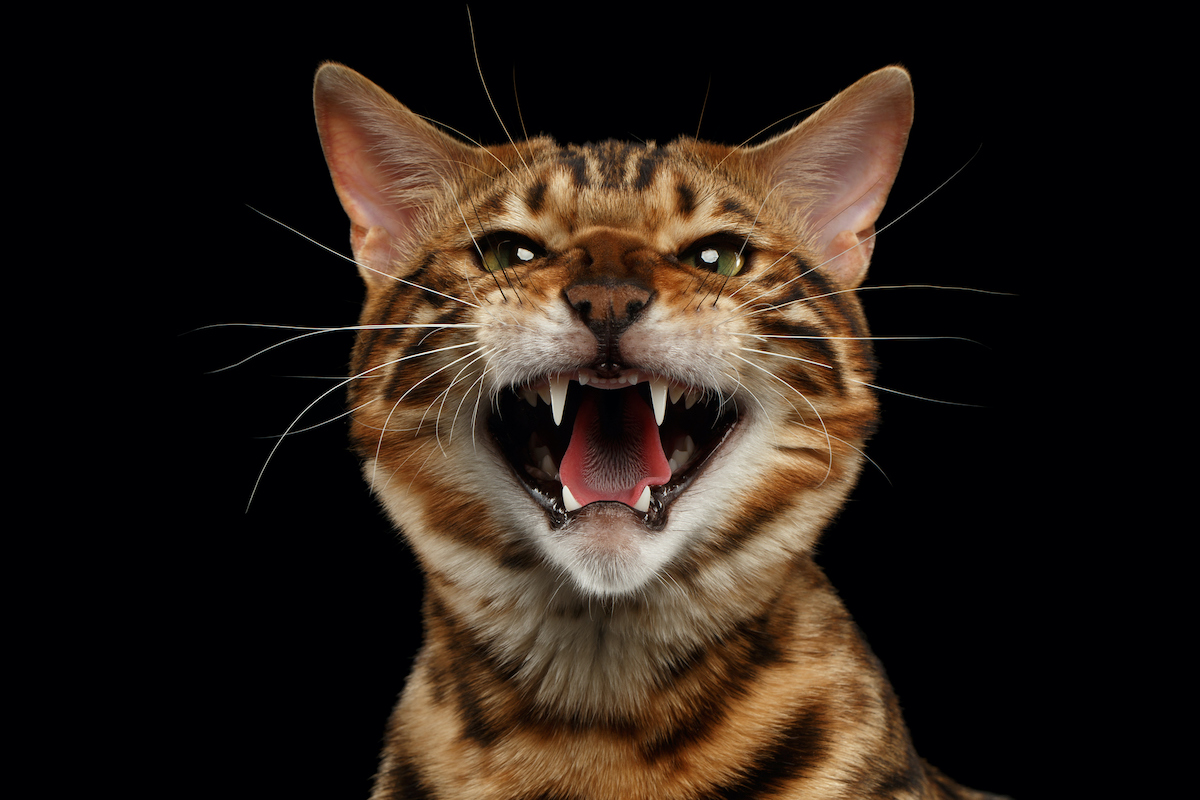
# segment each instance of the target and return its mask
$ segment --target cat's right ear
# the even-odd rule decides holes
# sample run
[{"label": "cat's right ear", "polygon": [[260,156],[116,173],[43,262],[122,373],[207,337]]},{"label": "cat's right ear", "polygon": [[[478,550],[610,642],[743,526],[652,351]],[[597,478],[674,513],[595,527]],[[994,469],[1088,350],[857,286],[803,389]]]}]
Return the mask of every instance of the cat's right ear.
[{"label": "cat's right ear", "polygon": [[362,75],[340,64],[326,63],[317,71],[314,88],[314,106],[321,143],[339,199],[351,222],[351,243],[355,259],[368,286],[388,285],[400,265],[410,260],[416,244],[422,237],[427,214],[446,189],[446,179],[467,159],[468,148],[437,130]]}]

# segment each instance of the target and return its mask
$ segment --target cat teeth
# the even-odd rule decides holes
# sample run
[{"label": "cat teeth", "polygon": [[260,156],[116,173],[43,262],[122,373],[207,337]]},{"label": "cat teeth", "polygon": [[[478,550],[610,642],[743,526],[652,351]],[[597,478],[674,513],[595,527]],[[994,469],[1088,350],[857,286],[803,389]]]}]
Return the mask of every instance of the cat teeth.
[{"label": "cat teeth", "polygon": [[642,492],[634,506],[635,510],[641,513],[646,513],[649,509],[651,494],[650,486],[645,486]]},{"label": "cat teeth", "polygon": [[669,397],[671,404],[677,404],[681,398],[685,398],[685,408],[689,409],[701,398],[701,393],[689,388],[676,384],[672,384],[669,388]]},{"label": "cat teeth", "polygon": [[649,382],[651,398],[656,422],[658,426],[662,425],[665,417],[667,393],[669,388],[667,382],[663,378],[655,376]]},{"label": "cat teeth", "polygon": [[551,406],[553,419],[556,427],[560,425],[564,414],[569,378],[560,374],[549,377],[549,389],[550,397],[549,402]]},{"label": "cat teeth", "polygon": [[[562,491],[563,504],[566,511],[569,512],[582,508],[582,504],[579,503],[573,495],[567,485],[563,484]],[[651,497],[651,489],[647,485],[632,508],[640,513],[648,513]]]},{"label": "cat teeth", "polygon": [[696,448],[694,441],[690,435],[676,442],[675,449],[668,459],[668,464],[673,474],[689,462],[695,453]]},{"label": "cat teeth", "polygon": [[563,484],[562,489],[562,494],[564,507],[567,512],[573,511],[582,508],[582,504],[578,502],[571,492],[566,484]]},{"label": "cat teeth", "polygon": [[[563,374],[550,376],[546,383],[536,387],[522,386],[517,389],[518,394],[531,406],[536,407],[539,399],[551,408],[555,425],[560,426],[564,415],[568,385],[574,379],[582,386],[593,384],[601,388],[614,388],[619,385],[635,386],[643,378],[639,373],[631,371],[610,379],[599,379],[585,371],[581,370],[573,378]],[[677,385],[658,375],[647,377],[656,424],[660,426],[664,423],[668,402],[676,405],[682,398],[689,409],[700,399],[700,392]]]}]

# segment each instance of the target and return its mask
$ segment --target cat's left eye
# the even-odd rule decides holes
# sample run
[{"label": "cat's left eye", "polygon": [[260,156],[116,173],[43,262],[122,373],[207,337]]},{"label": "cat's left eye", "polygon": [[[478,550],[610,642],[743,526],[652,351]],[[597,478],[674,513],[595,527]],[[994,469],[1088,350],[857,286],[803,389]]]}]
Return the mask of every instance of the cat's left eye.
[{"label": "cat's left eye", "polygon": [[533,261],[542,254],[541,248],[525,237],[514,234],[502,233],[487,237],[479,242],[480,252],[483,268],[490,272],[502,271],[514,266]]},{"label": "cat's left eye", "polygon": [[727,243],[710,241],[695,245],[680,255],[679,261],[687,265],[714,272],[727,277],[738,274],[744,266],[746,260],[741,247]]}]

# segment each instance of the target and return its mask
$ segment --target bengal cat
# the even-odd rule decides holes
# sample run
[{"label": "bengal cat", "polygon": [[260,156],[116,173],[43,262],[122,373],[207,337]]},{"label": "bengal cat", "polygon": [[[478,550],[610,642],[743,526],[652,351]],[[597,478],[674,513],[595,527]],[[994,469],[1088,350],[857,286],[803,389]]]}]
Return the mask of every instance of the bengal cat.
[{"label": "bengal cat", "polygon": [[350,218],[353,254],[367,289],[349,382],[353,441],[368,481],[415,553],[425,573],[424,644],[390,723],[372,799],[645,800],[740,798],[976,798],[917,757],[885,674],[812,557],[815,542],[854,486],[876,418],[871,340],[856,294],[875,246],[874,227],[900,165],[914,112],[909,75],[895,66],[866,76],[786,133],[754,147],[725,147],[684,137],[663,145],[611,141],[564,147],[544,137],[481,148],[446,135],[351,69],[328,63],[316,75],[315,102],[319,133],[338,196]]}]

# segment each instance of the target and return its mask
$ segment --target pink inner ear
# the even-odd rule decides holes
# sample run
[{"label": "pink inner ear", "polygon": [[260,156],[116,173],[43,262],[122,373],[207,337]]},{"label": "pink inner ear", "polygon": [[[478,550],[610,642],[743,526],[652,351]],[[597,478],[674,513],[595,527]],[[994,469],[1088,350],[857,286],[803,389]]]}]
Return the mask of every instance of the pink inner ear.
[{"label": "pink inner ear", "polygon": [[[448,137],[398,103],[384,91],[349,68],[331,64],[319,70],[314,90],[316,118],[322,145],[339,199],[351,222],[356,259],[363,262],[360,247],[371,239],[366,233],[379,228],[392,240],[386,248],[375,248],[371,253],[384,259],[372,267],[383,273],[413,248],[422,210],[445,191],[445,177],[439,170],[448,164],[455,165],[470,161],[472,150]],[[367,273],[368,281],[379,273]]]},{"label": "pink inner ear", "polygon": [[365,137],[358,121],[344,116],[341,108],[335,106],[328,109],[321,109],[319,123],[327,160],[337,193],[353,226],[365,229],[381,227],[393,238],[403,239],[410,235],[414,216],[413,209],[387,194],[396,177],[385,173],[372,159],[377,158],[380,148]]},{"label": "pink inner ear", "polygon": [[[867,76],[835,97],[813,116],[760,148],[772,172],[780,179],[782,192],[791,194],[798,207],[804,209],[817,252],[824,263],[822,270],[834,276],[844,286],[856,286],[865,276],[873,246],[875,226],[897,174],[912,121],[913,110],[912,89],[907,73],[897,68],[886,68]],[[819,172],[812,169],[814,164],[821,165]]]},{"label": "pink inner ear", "polygon": [[634,507],[645,487],[666,484],[671,476],[671,470],[661,444],[653,411],[634,388],[611,391],[586,390],[574,424],[569,445],[560,465],[560,479],[580,504],[614,500]]}]

